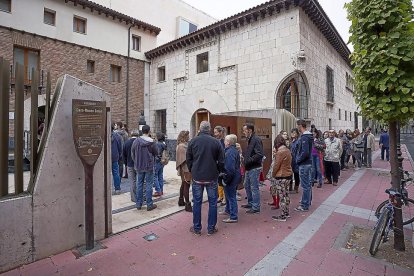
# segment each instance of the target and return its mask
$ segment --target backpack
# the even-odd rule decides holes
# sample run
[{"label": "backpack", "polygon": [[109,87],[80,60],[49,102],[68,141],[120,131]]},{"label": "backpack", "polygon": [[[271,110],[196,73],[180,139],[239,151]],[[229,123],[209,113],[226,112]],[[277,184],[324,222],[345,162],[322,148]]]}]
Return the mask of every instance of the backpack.
[{"label": "backpack", "polygon": [[169,153],[167,149],[164,149],[162,153],[161,160],[160,158],[160,163],[165,166],[166,165],[167,165],[170,159],[170,157]]}]

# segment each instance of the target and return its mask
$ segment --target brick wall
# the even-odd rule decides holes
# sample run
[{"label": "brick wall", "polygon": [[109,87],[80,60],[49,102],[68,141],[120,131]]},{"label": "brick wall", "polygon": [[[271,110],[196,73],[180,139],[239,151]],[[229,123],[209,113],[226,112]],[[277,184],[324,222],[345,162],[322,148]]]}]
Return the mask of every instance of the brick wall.
[{"label": "brick wall", "polygon": [[[51,72],[52,92],[53,93],[58,78],[64,74],[69,74],[99,87],[111,95],[112,115],[112,120],[126,122],[126,71],[127,57],[120,56],[102,51],[47,38],[37,36],[33,34],[23,33],[0,27],[0,56],[13,63],[13,47],[17,46],[39,50],[40,54],[40,69]],[[129,128],[138,127],[139,112],[144,109],[144,61],[134,59],[130,59],[129,65],[130,69],[129,90]],[[109,79],[110,75],[110,64],[121,66],[121,82],[117,83],[111,83]],[[87,60],[91,60],[95,61],[95,73],[87,73]],[[14,110],[14,96],[12,92],[10,110]],[[13,131],[12,128],[13,123],[11,120],[10,124],[11,136]]]}]

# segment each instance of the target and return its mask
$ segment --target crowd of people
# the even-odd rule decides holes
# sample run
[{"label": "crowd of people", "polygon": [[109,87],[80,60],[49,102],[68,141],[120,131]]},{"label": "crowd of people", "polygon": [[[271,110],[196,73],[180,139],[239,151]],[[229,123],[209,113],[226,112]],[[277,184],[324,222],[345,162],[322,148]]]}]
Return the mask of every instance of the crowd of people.
[{"label": "crowd of people", "polygon": [[[176,167],[181,183],[178,205],[184,206],[186,211],[193,213],[193,225],[189,230],[199,236],[202,228],[201,217],[201,209],[204,190],[206,190],[208,199],[208,219],[207,232],[209,236],[217,232],[217,215],[224,216],[223,223],[238,223],[238,201],[242,199],[238,190],[245,188],[246,202],[240,205],[249,214],[257,214],[261,211],[260,180],[263,170],[263,162],[265,158],[262,141],[256,134],[254,125],[247,123],[243,126],[243,135],[247,142],[244,152],[238,141],[238,137],[233,134],[226,135],[225,127],[217,126],[212,130],[209,122],[202,121],[197,136],[191,139],[188,131],[181,131],[177,137],[176,156]],[[268,204],[275,210],[280,209],[281,213],[272,217],[275,221],[286,221],[290,216],[290,193],[298,193],[301,186],[302,192],[301,200],[294,210],[298,212],[308,212],[312,202],[312,187],[321,188],[325,185],[338,186],[341,171],[353,168],[358,171],[363,165],[369,169],[372,165],[372,154],[375,149],[375,138],[368,126],[362,133],[358,130],[330,130],[323,132],[312,125],[309,131],[305,120],[297,120],[297,128],[290,130],[290,137],[284,129],[276,137],[273,145],[272,164],[266,177],[270,183],[270,194],[272,199]],[[122,169],[121,161],[125,164],[127,176],[131,182],[131,200],[135,201],[137,209],[141,209],[144,200],[146,200],[147,210],[151,211],[157,207],[152,200],[152,196],[163,196],[163,168],[166,163],[163,158],[166,151],[165,135],[157,133],[155,140],[151,138],[149,126],[142,126],[142,137],[136,129],[131,132],[131,138],[124,139],[122,134],[127,129],[121,122],[116,124],[112,133],[112,163],[115,191],[121,190],[119,185]],[[386,130],[382,130],[379,142],[382,160],[389,160],[389,137]],[[192,203],[189,194],[190,186],[192,190]],[[224,206],[223,210],[218,213],[218,206]]]}]

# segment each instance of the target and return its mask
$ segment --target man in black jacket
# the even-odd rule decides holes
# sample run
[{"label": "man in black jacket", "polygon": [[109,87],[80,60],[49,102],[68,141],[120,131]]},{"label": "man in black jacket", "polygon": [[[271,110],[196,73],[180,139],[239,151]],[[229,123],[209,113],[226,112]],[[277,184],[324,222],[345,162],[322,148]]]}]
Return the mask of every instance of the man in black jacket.
[{"label": "man in black jacket", "polygon": [[201,211],[202,199],[204,188],[207,190],[209,206],[208,219],[208,236],[213,234],[218,231],[216,227],[217,219],[217,180],[219,175],[224,169],[224,152],[219,140],[212,137],[210,133],[211,129],[210,123],[206,121],[202,121],[200,125],[200,131],[197,137],[191,140],[188,146],[186,156],[188,168],[192,175],[193,179],[192,186],[192,190],[194,202],[193,209],[193,225],[189,230],[196,235],[201,235],[201,231],[202,227],[201,222]]},{"label": "man in black jacket", "polygon": [[246,150],[243,154],[243,161],[245,169],[245,182],[244,184],[247,196],[248,202],[247,204],[240,206],[248,209],[245,213],[251,214],[260,213],[260,201],[259,180],[259,176],[262,169],[262,163],[264,155],[263,151],[263,147],[261,139],[255,134],[253,124],[248,123],[243,126],[243,132],[245,136],[248,140],[248,145]]}]

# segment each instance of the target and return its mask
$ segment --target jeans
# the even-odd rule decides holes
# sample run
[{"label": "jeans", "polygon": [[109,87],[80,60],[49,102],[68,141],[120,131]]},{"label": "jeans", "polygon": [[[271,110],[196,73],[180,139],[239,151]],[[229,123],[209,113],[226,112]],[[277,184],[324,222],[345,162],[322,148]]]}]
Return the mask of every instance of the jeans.
[{"label": "jeans", "polygon": [[372,152],[371,148],[367,148],[367,154],[366,165],[370,167],[371,165],[372,167]]},{"label": "jeans", "polygon": [[208,197],[209,208],[208,215],[208,231],[213,231],[217,223],[217,185],[218,187],[217,181],[213,181],[208,184],[198,184],[193,181],[192,184],[193,202],[193,225],[195,231],[201,231],[202,227],[201,220],[201,211],[204,188],[206,188]]},{"label": "jeans", "polygon": [[312,165],[310,164],[308,165],[300,165],[299,168],[299,173],[301,186],[303,190],[302,198],[301,201],[301,205],[303,209],[309,209],[310,203],[311,205],[312,193],[312,189],[311,184],[313,179],[312,178]]},{"label": "jeans", "polygon": [[260,201],[259,180],[259,176],[262,169],[261,167],[249,170],[245,172],[245,182],[244,184],[248,201],[248,204],[252,206],[251,208],[256,211],[260,211]]},{"label": "jeans", "polygon": [[320,185],[321,183],[322,185],[323,180],[321,171],[319,155],[312,155],[312,180],[315,179],[317,179]]},{"label": "jeans", "polygon": [[227,205],[226,203],[225,212],[226,212],[230,215],[230,219],[237,220],[238,220],[238,208],[236,195],[237,191],[237,184],[232,183],[234,184],[230,185],[226,185],[224,188],[224,192],[226,200]]},{"label": "jeans", "polygon": [[130,190],[131,200],[132,202],[136,202],[136,196],[137,184],[136,186],[137,180],[137,174],[135,170],[135,168],[131,167],[127,167],[128,174],[128,178],[130,185]]},{"label": "jeans", "polygon": [[112,171],[113,181],[115,189],[116,190],[120,190],[121,188],[120,186],[121,182],[121,178],[119,172],[119,166],[118,162],[112,162]]},{"label": "jeans", "polygon": [[164,165],[157,161],[155,165],[155,172],[154,176],[155,188],[156,192],[161,193],[163,192],[164,181],[163,176],[163,171]]},{"label": "jeans", "polygon": [[[139,172],[138,174],[136,194],[136,205],[137,207],[141,207],[143,203],[143,190],[145,184],[146,190],[146,200],[147,208],[152,207],[153,203],[152,196],[152,189],[154,177],[154,175],[153,171],[148,171],[146,172]],[[144,179],[145,181],[147,183],[144,183]]]},{"label": "jeans", "polygon": [[381,149],[381,160],[384,160],[384,151],[386,154],[386,160],[389,161],[389,147],[386,147],[382,146]]},{"label": "jeans", "polygon": [[340,166],[339,162],[326,161],[326,177],[329,183],[338,183],[338,177],[340,173]]},{"label": "jeans", "polygon": [[363,152],[359,151],[355,151],[354,155],[357,162],[359,168],[361,168],[362,164],[362,158]]},{"label": "jeans", "polygon": [[347,151],[344,149],[341,156],[340,161],[341,170],[346,168],[345,160],[347,159]]}]

